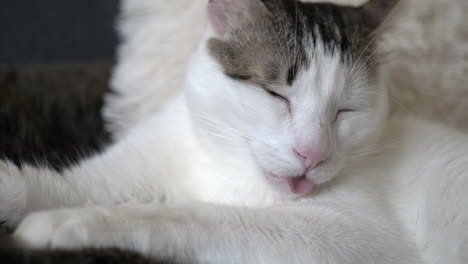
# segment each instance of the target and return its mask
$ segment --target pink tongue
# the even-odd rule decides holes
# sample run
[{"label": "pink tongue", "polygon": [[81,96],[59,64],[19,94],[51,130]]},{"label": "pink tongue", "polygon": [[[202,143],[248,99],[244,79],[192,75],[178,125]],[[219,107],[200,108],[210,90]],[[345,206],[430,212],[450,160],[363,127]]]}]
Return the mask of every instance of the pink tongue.
[{"label": "pink tongue", "polygon": [[291,191],[296,194],[304,194],[309,192],[313,189],[314,185],[314,183],[306,178],[305,177],[302,177],[298,178],[291,178],[287,180]]}]

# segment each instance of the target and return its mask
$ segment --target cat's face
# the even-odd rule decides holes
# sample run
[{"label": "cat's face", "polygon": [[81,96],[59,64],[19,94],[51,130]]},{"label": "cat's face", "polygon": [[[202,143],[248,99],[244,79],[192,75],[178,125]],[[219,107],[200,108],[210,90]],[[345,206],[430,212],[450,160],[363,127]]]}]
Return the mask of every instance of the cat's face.
[{"label": "cat's face", "polygon": [[396,1],[376,0],[360,8],[342,7],[326,4],[305,4],[287,0],[212,0],[208,6],[209,26],[199,54],[195,56],[189,72],[189,103],[197,127],[208,134],[215,144],[228,148],[240,148],[246,150],[271,184],[285,186],[296,195],[309,192],[315,184],[325,183],[337,175],[351,156],[358,154],[375,142],[387,112],[387,100],[385,91],[374,84],[375,70],[374,47],[371,35]]}]

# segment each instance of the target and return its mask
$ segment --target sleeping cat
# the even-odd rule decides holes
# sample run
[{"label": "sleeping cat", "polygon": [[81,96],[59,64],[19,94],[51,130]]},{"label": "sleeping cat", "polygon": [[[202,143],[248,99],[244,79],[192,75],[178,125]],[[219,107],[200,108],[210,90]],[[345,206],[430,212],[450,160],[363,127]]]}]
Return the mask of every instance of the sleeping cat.
[{"label": "sleeping cat", "polygon": [[208,23],[202,40],[190,63],[183,90],[158,113],[134,129],[108,150],[61,173],[24,166],[21,170],[9,163],[0,163],[0,218],[17,227],[15,234],[17,240],[32,248],[57,248],[112,247],[135,250],[146,255],[193,263],[468,263],[468,257],[468,164],[468,135],[412,117],[387,119],[387,98],[385,86],[378,82],[378,53],[374,44],[379,35],[381,25],[398,0],[373,0],[357,8],[327,4],[309,4],[287,0],[211,0],[208,6]]}]

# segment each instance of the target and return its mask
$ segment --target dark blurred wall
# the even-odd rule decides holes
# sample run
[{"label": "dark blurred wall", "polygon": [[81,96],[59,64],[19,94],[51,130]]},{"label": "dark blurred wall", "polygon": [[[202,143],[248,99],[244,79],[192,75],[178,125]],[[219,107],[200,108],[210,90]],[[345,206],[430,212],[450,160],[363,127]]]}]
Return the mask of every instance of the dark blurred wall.
[{"label": "dark blurred wall", "polygon": [[0,0],[0,64],[10,64],[70,62],[84,62],[102,60],[112,60],[115,55],[115,48],[117,41],[114,24],[119,4],[119,0]]}]

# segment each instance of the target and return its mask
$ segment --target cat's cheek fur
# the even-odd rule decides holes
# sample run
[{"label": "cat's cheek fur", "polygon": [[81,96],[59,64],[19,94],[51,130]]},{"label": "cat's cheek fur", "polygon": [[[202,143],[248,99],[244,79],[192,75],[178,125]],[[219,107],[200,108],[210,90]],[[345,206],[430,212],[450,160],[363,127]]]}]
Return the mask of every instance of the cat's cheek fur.
[{"label": "cat's cheek fur", "polygon": [[[368,105],[357,107],[357,110],[352,112],[347,113],[340,117],[334,125],[336,136],[336,143],[342,150],[345,154],[352,157],[378,148],[375,144],[384,130],[389,110],[387,94],[381,85],[363,84],[361,88],[356,93],[360,95],[353,99],[359,102],[364,100]],[[373,96],[364,98],[361,96],[370,94]]]},{"label": "cat's cheek fur", "polygon": [[361,112],[359,113],[354,113],[338,121],[335,125],[337,143],[340,147],[348,152],[358,149],[368,147],[372,147],[372,143],[376,140],[376,133],[378,136],[378,127],[383,125],[375,121],[375,116],[371,113]]}]

